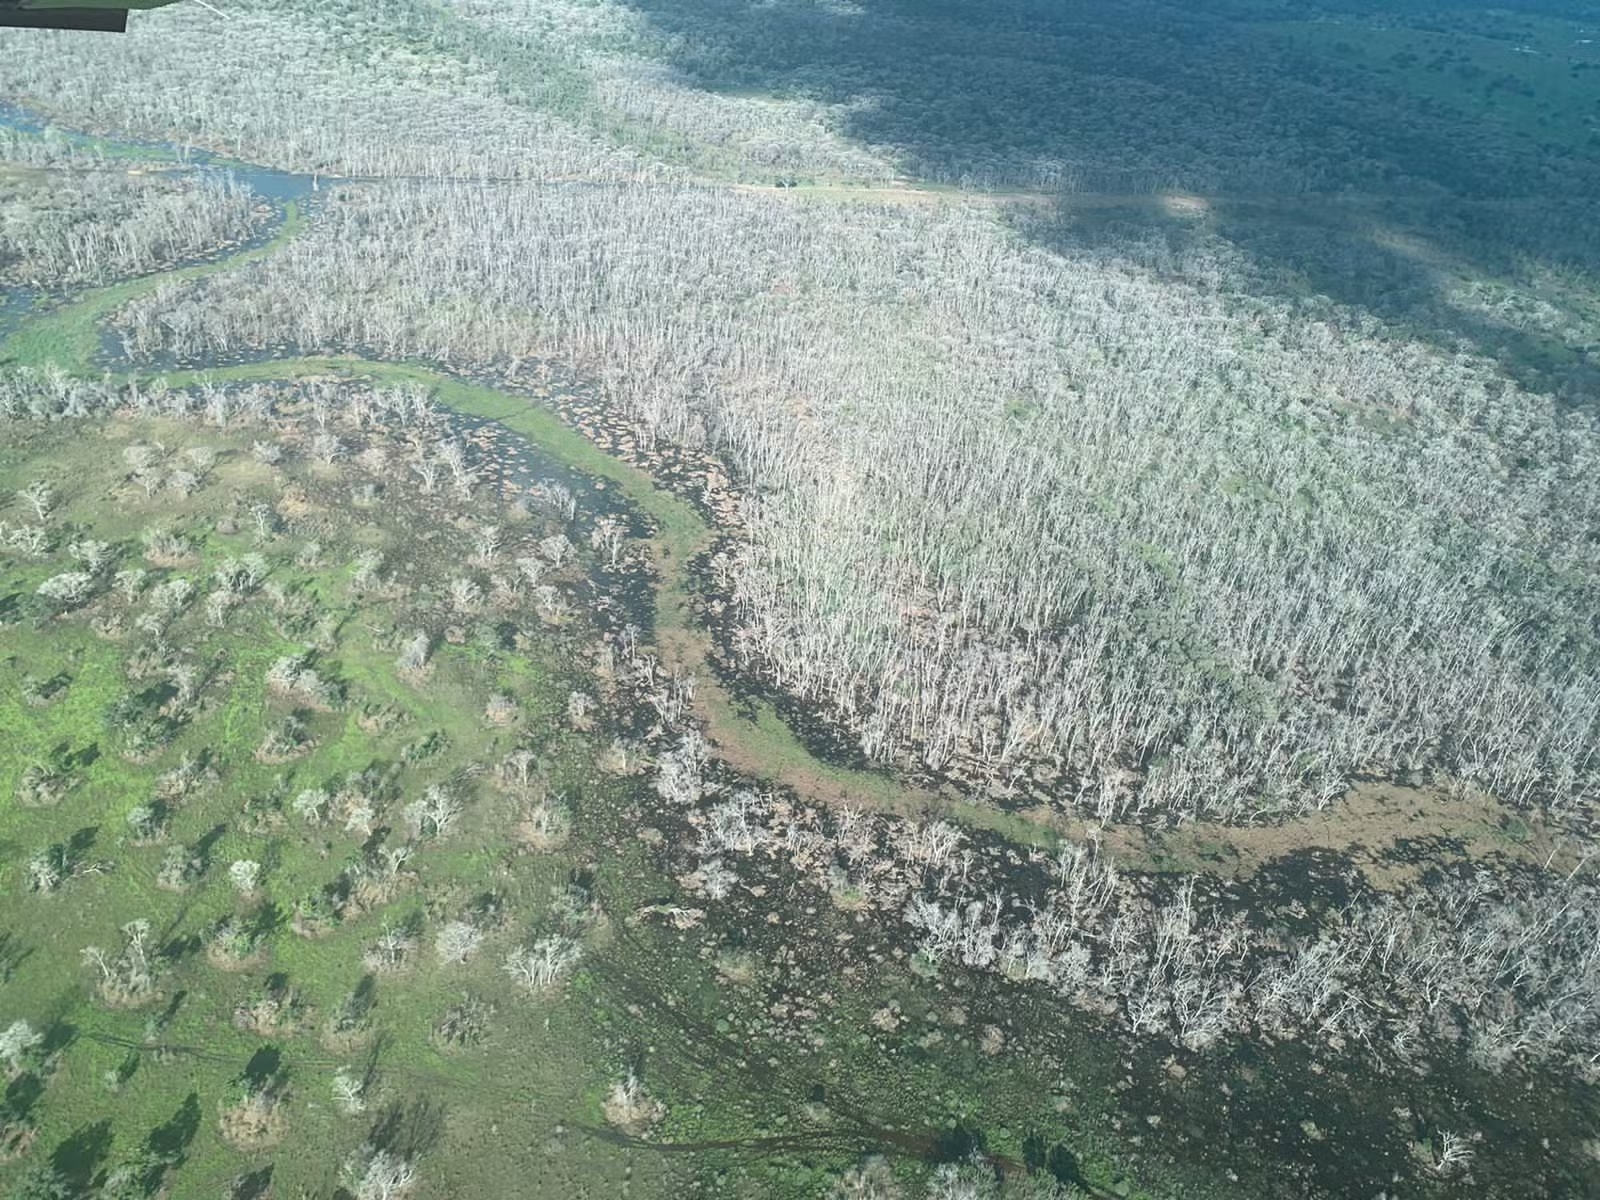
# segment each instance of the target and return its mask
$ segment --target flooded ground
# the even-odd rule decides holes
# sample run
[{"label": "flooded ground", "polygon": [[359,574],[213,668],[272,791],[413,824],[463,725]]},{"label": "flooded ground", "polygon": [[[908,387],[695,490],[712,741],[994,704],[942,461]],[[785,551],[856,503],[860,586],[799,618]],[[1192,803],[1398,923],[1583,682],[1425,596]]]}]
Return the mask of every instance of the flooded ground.
[{"label": "flooded ground", "polygon": [[40,294],[29,289],[0,287],[0,340],[7,338],[15,331],[26,314],[38,300]]}]

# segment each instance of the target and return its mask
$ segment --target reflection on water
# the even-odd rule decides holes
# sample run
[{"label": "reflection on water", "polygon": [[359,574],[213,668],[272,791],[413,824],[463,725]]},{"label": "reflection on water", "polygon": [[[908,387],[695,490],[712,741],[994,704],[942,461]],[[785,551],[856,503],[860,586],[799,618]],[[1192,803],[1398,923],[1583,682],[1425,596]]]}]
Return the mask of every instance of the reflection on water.
[{"label": "reflection on water", "polygon": [[290,200],[303,200],[318,190],[315,177],[237,161],[170,142],[144,142],[121,139],[114,143],[87,135],[58,129],[14,106],[0,103],[0,128],[38,136],[47,135],[60,144],[103,155],[108,169],[123,160],[114,151],[130,149],[146,152],[147,156],[137,160],[141,168],[201,175],[227,175],[263,197],[281,205]]},{"label": "reflection on water", "polygon": [[38,297],[39,293],[23,288],[10,288],[0,287],[0,342],[14,333],[22,318]]},{"label": "reflection on water", "polygon": [[48,135],[53,142],[103,156],[108,167],[127,160],[122,152],[132,151],[140,154],[137,162],[144,168],[200,173],[231,174],[234,179],[264,197],[279,203],[307,196],[315,190],[315,177],[249,164],[175,143],[120,138],[115,141],[60,129],[16,106],[0,102],[0,128],[37,136]]}]

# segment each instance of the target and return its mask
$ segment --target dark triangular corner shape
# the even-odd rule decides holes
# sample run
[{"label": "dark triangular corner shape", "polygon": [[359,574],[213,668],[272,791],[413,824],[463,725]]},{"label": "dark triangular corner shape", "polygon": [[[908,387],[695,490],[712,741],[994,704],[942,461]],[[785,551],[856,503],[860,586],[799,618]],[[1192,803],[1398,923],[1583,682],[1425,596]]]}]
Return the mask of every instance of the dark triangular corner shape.
[{"label": "dark triangular corner shape", "polygon": [[0,5],[0,27],[49,28],[112,32],[125,32],[128,15],[127,9],[92,8],[21,9]]}]

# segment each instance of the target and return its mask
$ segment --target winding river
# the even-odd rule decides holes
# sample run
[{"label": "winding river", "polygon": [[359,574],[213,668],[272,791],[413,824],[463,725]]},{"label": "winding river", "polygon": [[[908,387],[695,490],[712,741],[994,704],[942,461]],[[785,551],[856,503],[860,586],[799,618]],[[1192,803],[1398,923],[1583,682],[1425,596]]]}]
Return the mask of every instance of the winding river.
[{"label": "winding river", "polygon": [[[179,386],[198,380],[284,380],[323,373],[426,385],[439,402],[469,419],[497,423],[578,476],[603,481],[653,521],[654,637],[662,668],[696,679],[694,707],[719,758],[749,778],[775,783],[816,804],[845,803],[883,813],[940,817],[1023,846],[1053,846],[1062,838],[1098,838],[1126,869],[1160,872],[1177,869],[1246,877],[1268,859],[1290,850],[1386,847],[1407,829],[1382,820],[1393,797],[1366,794],[1334,810],[1282,826],[1240,830],[1196,822],[1179,831],[1148,830],[1132,824],[1101,829],[1060,812],[1018,814],[966,798],[951,786],[935,792],[881,770],[856,769],[823,759],[760,695],[734,694],[712,668],[710,635],[695,615],[694,565],[722,531],[709,526],[699,510],[656,482],[648,471],[605,451],[558,414],[545,396],[498,382],[493,386],[451,375],[423,363],[377,361],[352,355],[261,358],[200,369],[127,371],[118,338],[103,326],[114,310],[168,280],[193,279],[238,267],[274,252],[301,232],[333,184],[394,182],[374,179],[307,175],[254,165],[168,143],[112,140],[50,128],[50,137],[114,165],[192,173],[227,172],[272,205],[276,218],[247,242],[211,257],[68,297],[0,288],[0,362],[57,363],[75,373],[149,379],[160,376]],[[1407,792],[1400,800],[1425,812],[1428,831],[1462,837],[1466,846],[1477,846],[1484,822],[1426,794]],[[0,103],[0,128],[40,137],[47,128],[37,117]],[[1527,856],[1534,863],[1547,853],[1545,840],[1535,839]],[[1229,852],[1215,860],[1217,845]]]},{"label": "winding river", "polygon": [[[327,374],[426,385],[441,404],[472,420],[493,422],[529,441],[543,454],[581,475],[606,481],[656,525],[648,543],[655,571],[655,645],[665,670],[696,678],[695,708],[718,755],[741,773],[792,789],[798,795],[819,803],[849,802],[878,811],[905,814],[932,812],[1027,843],[1050,842],[1051,832],[985,808],[937,795],[877,771],[855,770],[820,760],[765,700],[736,697],[718,681],[709,659],[710,639],[694,618],[693,564],[711,545],[717,533],[693,506],[657,484],[647,472],[600,449],[532,393],[467,381],[422,364],[385,362],[349,355],[272,358],[200,369],[157,371],[119,370],[117,341],[102,324],[115,309],[171,280],[193,279],[235,268],[272,252],[299,233],[324,195],[321,178],[242,163],[170,144],[114,141],[51,129],[51,136],[102,157],[107,162],[138,161],[143,168],[197,173],[226,172],[273,205],[277,219],[249,242],[220,255],[65,297],[20,291],[0,292],[0,361],[34,364],[52,361],[75,374],[147,380],[162,376],[175,387],[201,379],[278,381]],[[0,106],[0,128],[41,135],[45,124],[16,107]],[[335,178],[327,182],[380,182]]]},{"label": "winding river", "polygon": [[[882,773],[844,768],[818,759],[765,701],[738,699],[717,679],[710,660],[710,637],[695,620],[693,566],[718,535],[695,507],[658,484],[646,471],[606,452],[531,393],[461,379],[422,364],[379,361],[352,355],[297,356],[167,371],[129,371],[102,322],[118,307],[170,280],[194,279],[240,266],[271,252],[299,233],[319,199],[320,179],[180,151],[180,147],[115,143],[70,133],[63,138],[116,159],[164,153],[150,168],[195,173],[226,171],[272,204],[277,216],[268,229],[228,252],[69,296],[16,289],[0,293],[0,366],[55,364],[78,376],[190,386],[202,380],[284,382],[302,378],[336,376],[389,384],[420,383],[469,427],[496,425],[525,441],[562,482],[585,495],[586,508],[649,519],[647,545],[653,563],[654,645],[666,672],[696,677],[694,707],[718,756],[744,774],[790,788],[804,798],[823,803],[845,800],[881,811],[904,813],[931,812],[1009,833],[1004,815],[936,797]],[[936,1152],[935,1138],[880,1124],[866,1113],[840,1111],[842,1127],[832,1132],[766,1139],[662,1144],[601,1128],[589,1132],[645,1151],[678,1153],[735,1148],[760,1153],[818,1145],[888,1145],[920,1158]],[[0,107],[0,125],[38,134],[43,126],[14,108]],[[1080,1186],[1095,1198],[1121,1195],[1079,1179]],[[996,1160],[996,1165],[1020,1171],[1022,1164]],[[1039,828],[1029,840],[1049,840],[1048,832]]]}]

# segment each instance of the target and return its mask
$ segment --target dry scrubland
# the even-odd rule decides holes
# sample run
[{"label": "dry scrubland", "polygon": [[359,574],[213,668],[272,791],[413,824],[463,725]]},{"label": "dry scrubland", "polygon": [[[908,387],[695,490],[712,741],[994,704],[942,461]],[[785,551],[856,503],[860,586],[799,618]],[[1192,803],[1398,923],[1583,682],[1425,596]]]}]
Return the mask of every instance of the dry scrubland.
[{"label": "dry scrubland", "polygon": [[[941,988],[988,977],[1019,1010],[1042,995],[1190,1053],[1290,1040],[1411,1080],[1437,1061],[1590,1081],[1600,1049],[1600,899],[1585,858],[1600,783],[1599,428],[1580,356],[1600,335],[1582,240],[1547,256],[1522,232],[1500,272],[1361,199],[1289,194],[1253,209],[1269,236],[1237,238],[1222,195],[991,197],[919,190],[920,204],[884,203],[917,155],[848,136],[890,102],[883,96],[780,98],[704,90],[685,68],[703,46],[645,4],[385,2],[366,6],[231,4],[226,21],[191,7],[148,17],[123,42],[59,37],[7,68],[6,93],[65,122],[111,136],[167,139],[325,178],[307,229],[256,262],[148,287],[108,315],[128,368],[146,373],[333,352],[434,364],[481,379],[530,382],[552,361],[588,381],[648,464],[652,446],[713,455],[730,467],[740,498],[705,566],[726,660],[825,719],[873,762],[973,803],[1100,827],[1229,827],[1337,816],[1358,783],[1404,783],[1492,821],[1470,844],[1501,848],[1475,863],[1418,835],[1387,848],[1388,890],[1342,874],[1290,899],[1248,879],[1221,884],[1196,860],[1119,862],[1090,838],[1026,854],[944,821],[823,806],[730,776],[699,731],[694,681],[670,676],[632,629],[604,651],[601,672],[644,695],[658,718],[643,741],[612,746],[626,770],[647,770],[655,862],[679,891],[647,914],[678,933],[783,920],[762,898],[775,878],[906,940],[910,972]],[[1337,240],[1277,255],[1273,239],[1317,238],[1336,227],[1377,271],[1400,257],[1426,281],[1426,301],[1396,314],[1318,281],[1306,262],[1343,253]],[[153,402],[46,374],[11,378],[0,399],[10,419],[85,417]],[[1422,1179],[1473,1181],[1474,1142],[1423,1119],[1401,1136]],[[638,1133],[663,1116],[629,1073],[604,1103],[613,1126]],[[1072,166],[1029,151],[986,174],[1033,186],[1077,176]],[[48,228],[26,244],[39,262],[69,264],[94,235]],[[186,222],[218,232],[241,198],[184,194]],[[1303,148],[1261,141],[1259,167],[1274,180],[1303,174]],[[870,1162],[840,1181],[835,1195],[884,1195],[886,1166]],[[981,1195],[984,1171],[949,1167],[929,1196]],[[454,466],[417,452],[410,487],[447,490]],[[821,982],[782,996],[783,1013],[828,1010]],[[745,974],[741,952],[705,934],[725,981]],[[991,1060],[1008,1045],[999,1025],[962,1035]],[[1560,371],[1508,361],[1513,344],[1555,354]],[[904,1029],[898,999],[870,1016],[886,1037]],[[1549,230],[1568,227],[1571,198],[1553,198]],[[867,9],[809,5],[812,23]],[[1473,211],[1538,215],[1527,199]],[[1463,1103],[1448,1128],[1470,1130],[1475,1110]],[[845,974],[872,968],[840,948]],[[203,64],[173,49],[204,43]]]}]

